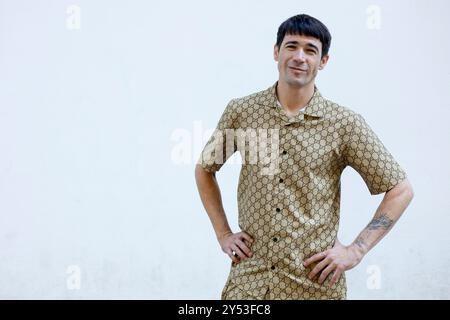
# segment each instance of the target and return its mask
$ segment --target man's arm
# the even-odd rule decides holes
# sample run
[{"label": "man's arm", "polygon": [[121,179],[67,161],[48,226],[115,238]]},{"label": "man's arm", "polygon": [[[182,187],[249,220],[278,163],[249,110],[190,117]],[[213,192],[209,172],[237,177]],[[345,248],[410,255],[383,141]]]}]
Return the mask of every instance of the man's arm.
[{"label": "man's arm", "polygon": [[391,229],[401,216],[411,201],[414,196],[414,193],[411,185],[407,178],[386,193],[373,218],[370,222],[350,246],[354,247],[363,256],[377,244]]},{"label": "man's arm", "polygon": [[373,218],[353,242],[350,246],[343,246],[337,239],[333,248],[317,254],[304,261],[305,267],[314,262],[320,261],[309,274],[310,280],[320,273],[318,281],[322,284],[331,272],[334,272],[329,284],[331,286],[336,283],[343,272],[352,268],[358,264],[367,253],[371,249],[387,234],[398,220],[408,206],[414,196],[414,192],[407,178],[386,193]]},{"label": "man's arm", "polygon": [[[225,212],[223,207],[220,189],[215,176],[215,173],[211,173],[203,169],[198,163],[195,169],[195,178],[202,203],[210,219],[219,242],[223,251],[230,256],[233,261],[237,263],[241,260],[251,257],[252,254],[245,241],[252,243],[253,241],[252,237],[245,232],[241,232],[233,234],[227,220]],[[233,255],[234,251],[237,256]]]}]

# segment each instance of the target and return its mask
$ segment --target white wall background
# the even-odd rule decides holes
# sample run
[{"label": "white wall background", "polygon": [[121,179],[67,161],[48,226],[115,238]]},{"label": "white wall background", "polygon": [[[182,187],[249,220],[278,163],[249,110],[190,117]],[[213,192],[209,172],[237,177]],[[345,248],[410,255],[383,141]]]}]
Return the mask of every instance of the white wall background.
[{"label": "white wall background", "polygon": [[[325,96],[362,114],[407,173],[415,191],[415,198],[397,225],[365,258],[356,268],[347,272],[348,299],[450,299],[450,232],[450,142],[450,69],[448,61],[450,46],[449,2],[445,0],[351,1],[180,1],[33,1],[1,0],[0,5],[0,298],[75,299],[218,299],[229,271],[229,258],[221,252],[208,217],[201,204],[194,181],[194,165],[203,144],[201,134],[215,126],[227,102],[231,99],[267,88],[276,81],[278,73],[271,54],[279,24],[292,15],[305,12],[318,18],[328,26],[333,36],[328,67],[318,75],[317,85]],[[341,226],[339,235],[343,243],[349,244],[372,218],[383,195],[371,196],[361,177],[349,166],[342,176]],[[218,176],[230,224],[237,230],[236,191],[239,165],[224,165]],[[184,163],[174,162],[173,153],[181,141],[174,138],[176,132],[191,140]],[[70,5],[80,8],[80,21]],[[378,277],[380,287],[373,287],[373,277]],[[379,21],[372,9],[380,10]]]}]

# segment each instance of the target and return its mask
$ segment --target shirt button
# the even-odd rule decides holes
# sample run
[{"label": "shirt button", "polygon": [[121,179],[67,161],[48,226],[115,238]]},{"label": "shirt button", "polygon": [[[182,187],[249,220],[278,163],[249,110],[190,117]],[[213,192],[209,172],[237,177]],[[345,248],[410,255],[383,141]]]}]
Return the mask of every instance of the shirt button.
[{"label": "shirt button", "polygon": [[275,268],[275,266],[271,266],[271,269],[274,270]]},{"label": "shirt button", "polygon": [[280,183],[283,183],[284,180],[281,178],[279,180]]},{"label": "shirt button", "polygon": [[280,212],[281,211],[280,208],[276,208],[276,212]]},{"label": "shirt button", "polygon": [[287,154],[287,151],[285,150],[283,150],[282,154],[285,155]]},{"label": "shirt button", "polygon": [[274,237],[273,240],[275,242],[278,240],[277,237]]}]

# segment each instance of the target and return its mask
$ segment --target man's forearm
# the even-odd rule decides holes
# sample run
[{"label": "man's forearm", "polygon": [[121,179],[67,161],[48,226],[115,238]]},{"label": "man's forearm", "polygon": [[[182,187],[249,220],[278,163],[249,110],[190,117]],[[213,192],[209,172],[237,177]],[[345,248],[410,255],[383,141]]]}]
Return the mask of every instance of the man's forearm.
[{"label": "man's forearm", "polygon": [[403,213],[413,198],[413,190],[407,179],[402,182],[386,193],[373,218],[363,231],[362,231],[351,245],[355,249],[363,256],[377,244],[391,229]]},{"label": "man's forearm", "polygon": [[227,220],[223,206],[221,196],[220,189],[214,174],[205,171],[201,166],[197,165],[195,171],[195,176],[198,190],[204,207],[210,219],[217,237],[218,239],[224,235],[232,232]]}]

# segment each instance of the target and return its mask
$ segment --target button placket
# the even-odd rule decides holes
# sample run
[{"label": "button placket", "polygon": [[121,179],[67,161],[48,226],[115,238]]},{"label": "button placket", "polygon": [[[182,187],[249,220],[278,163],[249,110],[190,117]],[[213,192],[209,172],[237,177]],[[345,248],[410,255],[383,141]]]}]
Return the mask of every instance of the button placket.
[{"label": "button placket", "polygon": [[[268,267],[269,271],[276,271],[277,269],[276,265],[277,263],[276,255],[271,254],[268,263]],[[275,175],[273,181],[275,184],[275,188],[278,188],[278,194],[281,195],[280,185],[284,182],[284,178],[279,175]],[[270,249],[273,251],[274,245],[278,244],[280,239],[278,234],[274,233],[270,239],[269,244]],[[279,155],[280,163],[286,160],[288,154],[287,149],[283,147],[280,151]],[[275,209],[275,215],[280,214],[282,211],[282,198],[278,198]],[[284,136],[283,134],[285,130],[281,131],[282,136],[280,140],[280,144],[281,146],[285,145]],[[273,217],[272,224],[276,223],[276,219],[277,218]]]},{"label": "button placket", "polygon": [[[277,269],[276,265],[278,261],[278,259],[276,253],[275,255],[273,250],[275,245],[279,245],[280,238],[278,234],[277,228],[273,228],[275,229],[269,241],[268,245],[270,249],[269,250],[271,253],[269,257],[268,264],[269,271],[274,271]],[[279,213],[282,213],[282,207],[278,205],[275,209],[275,213],[272,219],[272,220],[271,224],[276,225],[276,220],[278,219],[274,216],[281,214]]]}]

